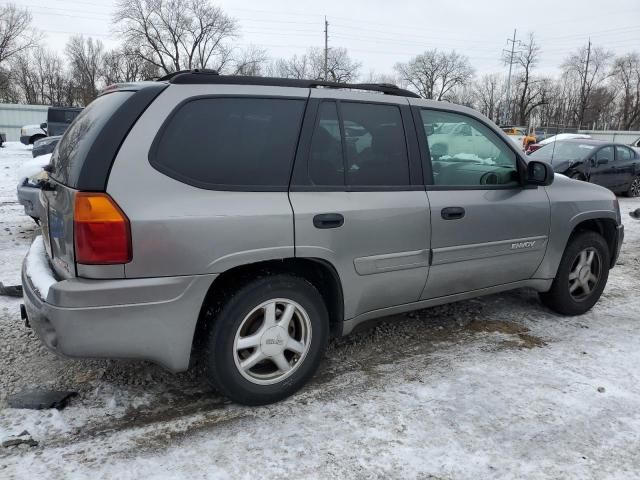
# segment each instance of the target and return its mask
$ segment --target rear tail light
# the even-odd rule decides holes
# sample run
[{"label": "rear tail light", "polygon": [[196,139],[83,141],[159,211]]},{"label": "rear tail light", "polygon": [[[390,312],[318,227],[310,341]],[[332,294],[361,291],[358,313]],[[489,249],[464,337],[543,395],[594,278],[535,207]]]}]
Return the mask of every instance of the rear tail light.
[{"label": "rear tail light", "polygon": [[74,241],[76,262],[82,264],[121,264],[131,261],[132,256],[130,222],[124,213],[110,196],[104,193],[80,192],[75,195],[74,222]]}]

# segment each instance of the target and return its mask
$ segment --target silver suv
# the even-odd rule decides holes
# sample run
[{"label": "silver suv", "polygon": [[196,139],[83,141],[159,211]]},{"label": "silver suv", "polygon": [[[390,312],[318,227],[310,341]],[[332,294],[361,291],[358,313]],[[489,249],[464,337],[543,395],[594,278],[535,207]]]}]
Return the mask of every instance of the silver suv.
[{"label": "silver suv", "polygon": [[548,164],[529,161],[493,123],[469,108],[421,99],[392,85],[346,85],[312,81],[220,76],[213,71],[178,72],[157,81],[112,86],[91,103],[66,131],[48,167],[49,179],[42,184],[42,238],[37,238],[24,262],[25,317],[49,348],[68,357],[146,358],[174,371],[186,370],[194,353],[202,353],[211,385],[236,402],[256,405],[277,401],[297,391],[317,370],[329,337],[343,335],[370,319],[521,287],[537,289],[544,304],[565,315],[586,313],[599,298],[619,252],[624,233],[615,196],[605,188],[555,175]]}]

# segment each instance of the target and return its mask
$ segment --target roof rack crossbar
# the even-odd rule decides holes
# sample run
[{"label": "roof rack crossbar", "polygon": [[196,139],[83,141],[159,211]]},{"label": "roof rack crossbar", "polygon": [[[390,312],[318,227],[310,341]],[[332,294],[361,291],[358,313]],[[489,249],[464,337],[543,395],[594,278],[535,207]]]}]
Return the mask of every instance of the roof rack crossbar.
[{"label": "roof rack crossbar", "polygon": [[351,89],[380,92],[387,95],[420,98],[417,94],[392,84],[384,83],[343,83],[319,80],[289,79],[285,78],[250,76],[220,75],[214,70],[184,70],[171,73],[158,79],[158,81],[167,81],[174,84],[222,84],[245,85],[282,86],[286,87]]}]

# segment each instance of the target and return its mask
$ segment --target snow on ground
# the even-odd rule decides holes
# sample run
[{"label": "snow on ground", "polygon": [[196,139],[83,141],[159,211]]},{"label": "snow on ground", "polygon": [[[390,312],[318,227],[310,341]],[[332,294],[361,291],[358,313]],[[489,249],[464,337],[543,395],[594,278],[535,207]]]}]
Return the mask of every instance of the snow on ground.
[{"label": "snow on ground", "polygon": [[[230,404],[207,389],[197,370],[176,376],[148,363],[58,360],[19,322],[18,299],[0,298],[0,440],[28,429],[39,446],[0,448],[0,478],[76,479],[201,478],[427,478],[450,479],[507,478],[640,478],[640,276],[640,221],[631,220],[627,212],[640,207],[640,200],[620,198],[627,235],[622,255],[599,304],[585,316],[563,319],[540,306],[534,291],[520,290],[390,318],[373,329],[332,342],[318,376],[293,398],[272,406],[251,408]],[[16,199],[8,170],[15,169],[29,151],[14,147],[0,150],[0,193],[2,197],[0,235],[1,262],[0,280],[16,278],[35,226],[11,206]],[[4,403],[7,393],[35,387],[75,389],[81,394],[63,411],[9,410]]]}]

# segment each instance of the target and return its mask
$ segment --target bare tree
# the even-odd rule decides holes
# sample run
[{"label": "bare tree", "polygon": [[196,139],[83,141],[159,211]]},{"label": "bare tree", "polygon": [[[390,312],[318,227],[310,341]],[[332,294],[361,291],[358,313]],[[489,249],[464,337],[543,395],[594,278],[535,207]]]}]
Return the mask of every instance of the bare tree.
[{"label": "bare tree", "polygon": [[258,76],[262,74],[267,61],[267,55],[265,50],[254,46],[250,46],[246,49],[238,53],[233,55],[232,66],[233,70],[232,75]]},{"label": "bare tree", "polygon": [[[312,47],[304,55],[295,55],[288,59],[278,59],[269,66],[268,71],[270,75],[289,78],[320,80],[324,80],[324,51],[320,48]],[[332,48],[328,50],[327,68],[328,76],[327,80],[342,83],[354,82],[358,77],[361,64],[351,58],[345,48]]]},{"label": "bare tree", "polygon": [[428,50],[405,63],[397,63],[395,68],[399,76],[422,97],[429,99],[443,100],[455,88],[467,84],[471,79],[474,72],[466,56],[460,55],[454,51],[447,53],[434,50]]},{"label": "bare tree", "polygon": [[110,51],[105,54],[102,74],[105,85],[126,82],[132,82],[151,79],[159,76],[159,72],[157,67],[149,62],[141,59],[135,51],[131,50],[126,47],[122,47]]},{"label": "bare tree", "polygon": [[542,105],[545,101],[545,84],[543,80],[534,77],[533,72],[538,62],[540,49],[536,42],[535,37],[533,33],[529,33],[527,42],[520,42],[521,49],[515,58],[515,62],[520,71],[516,81],[517,103],[517,115],[518,121],[521,125],[525,125],[529,122],[529,118],[534,109]]},{"label": "bare tree", "polygon": [[21,96],[19,88],[17,88],[16,82],[12,78],[10,70],[0,67],[0,102],[5,103],[19,103],[21,100]]},{"label": "bare tree", "polygon": [[576,124],[580,127],[589,120],[586,116],[587,111],[590,107],[593,92],[598,87],[606,80],[609,74],[607,69],[612,53],[599,47],[591,48],[591,43],[588,47],[583,47],[572,54],[563,62],[562,67],[564,72],[569,80],[579,83],[580,89],[576,111],[574,112]]},{"label": "bare tree", "polygon": [[396,85],[404,88],[403,82],[395,76],[391,74],[377,73],[375,71],[371,70],[368,75],[364,81],[367,83],[380,83]]},{"label": "bare tree", "polygon": [[315,75],[311,66],[311,62],[308,54],[304,54],[302,55],[294,55],[288,59],[278,59],[274,61],[268,66],[267,71],[270,76],[286,78],[301,79],[319,79]]},{"label": "bare tree", "polygon": [[10,3],[5,5],[0,5],[0,64],[9,59],[13,56],[26,50],[36,45],[35,36],[31,28],[32,16],[28,9],[21,9]]},{"label": "bare tree", "polygon": [[69,62],[70,72],[70,76],[73,81],[82,105],[87,105],[96,97],[99,92],[105,53],[103,45],[101,41],[81,36],[73,36],[68,42],[66,46],[66,54]]},{"label": "bare tree", "polygon": [[619,128],[626,130],[640,127],[640,55],[634,52],[616,58],[614,62],[612,74],[613,85],[619,93]]},{"label": "bare tree", "polygon": [[184,69],[205,68],[223,69],[230,63],[232,50],[227,41],[237,36],[238,32],[236,21],[227,15],[219,8],[214,6],[207,0],[117,0],[114,22],[124,38],[125,44],[141,59],[153,64],[164,74]]},{"label": "bare tree", "polygon": [[[340,47],[329,49],[327,59],[327,77],[325,80],[343,83],[353,82],[358,77],[361,63],[350,58],[347,49]],[[312,48],[309,52],[310,59],[315,78],[324,78],[324,53],[323,49],[317,48]]]},{"label": "bare tree", "polygon": [[24,101],[29,104],[40,104],[60,106],[77,104],[76,90],[73,86],[65,69],[63,59],[54,52],[46,50],[41,47],[37,47],[32,49],[26,50],[13,57],[10,63],[12,75],[11,83],[15,90],[14,98],[20,101]]},{"label": "bare tree", "polygon": [[483,114],[492,120],[497,121],[501,110],[501,106],[503,99],[503,86],[500,74],[493,73],[484,75],[479,81],[475,82],[473,89],[473,95],[475,99],[475,105]]}]

